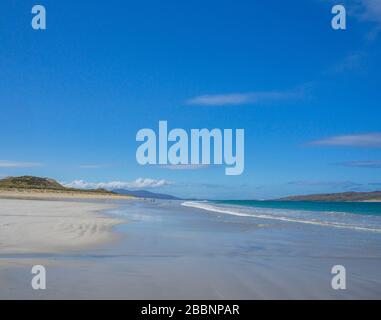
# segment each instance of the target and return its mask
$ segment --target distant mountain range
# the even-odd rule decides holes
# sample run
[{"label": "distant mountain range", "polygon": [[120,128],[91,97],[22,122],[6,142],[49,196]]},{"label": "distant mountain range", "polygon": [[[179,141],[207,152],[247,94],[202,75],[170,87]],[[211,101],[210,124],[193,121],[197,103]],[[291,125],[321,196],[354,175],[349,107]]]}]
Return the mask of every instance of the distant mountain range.
[{"label": "distant mountain range", "polygon": [[[11,190],[19,189],[26,190],[49,190],[57,192],[86,193],[90,193],[110,195],[126,195],[141,198],[147,198],[169,200],[182,200],[182,199],[168,194],[156,193],[145,190],[137,190],[115,189],[111,191],[103,189],[83,189],[69,188],[62,185],[55,180],[54,179],[30,176],[22,176],[20,177],[8,177],[0,180],[0,189]],[[372,192],[354,192],[332,193],[320,194],[302,195],[285,197],[275,200],[282,201],[352,201],[368,201],[381,202],[381,191],[376,191]]]},{"label": "distant mountain range", "polygon": [[344,201],[342,202],[349,201],[381,201],[381,191],[376,191],[372,192],[350,192],[336,193],[318,194],[306,195],[292,196],[281,198],[275,200],[284,201],[337,201],[335,202]]},{"label": "distant mountain range", "polygon": [[112,191],[118,194],[127,195],[131,195],[140,198],[146,198],[172,200],[181,200],[181,199],[171,195],[159,193],[156,193],[145,190],[135,190],[117,189],[113,189]]}]

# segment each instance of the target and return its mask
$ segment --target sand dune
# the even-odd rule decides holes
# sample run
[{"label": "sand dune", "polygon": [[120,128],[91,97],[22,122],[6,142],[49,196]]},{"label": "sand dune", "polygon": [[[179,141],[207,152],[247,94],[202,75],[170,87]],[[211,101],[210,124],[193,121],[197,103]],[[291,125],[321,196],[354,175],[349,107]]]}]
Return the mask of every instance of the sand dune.
[{"label": "sand dune", "polygon": [[109,205],[89,203],[57,201],[23,200],[0,199],[0,254],[29,253],[55,253],[70,250],[77,250],[86,247],[90,247],[103,242],[111,241],[116,235],[111,232],[112,227],[120,222],[119,220],[99,214],[97,211],[107,209],[113,207]]}]

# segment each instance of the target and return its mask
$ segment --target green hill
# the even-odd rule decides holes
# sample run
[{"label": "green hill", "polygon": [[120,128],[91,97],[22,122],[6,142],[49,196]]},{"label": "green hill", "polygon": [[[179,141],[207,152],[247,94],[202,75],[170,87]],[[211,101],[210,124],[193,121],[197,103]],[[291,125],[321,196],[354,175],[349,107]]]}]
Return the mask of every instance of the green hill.
[{"label": "green hill", "polygon": [[15,188],[36,189],[46,189],[65,190],[66,188],[53,179],[44,178],[31,176],[22,176],[20,177],[8,177],[4,179],[0,180],[0,188]]},{"label": "green hill", "polygon": [[103,189],[95,189],[87,190],[71,188],[67,188],[62,185],[53,179],[31,176],[21,176],[19,177],[8,177],[0,180],[0,189],[15,190],[19,189],[22,190],[36,190],[59,191],[63,192],[67,191],[70,192],[87,193],[110,194],[117,194],[114,192]]}]

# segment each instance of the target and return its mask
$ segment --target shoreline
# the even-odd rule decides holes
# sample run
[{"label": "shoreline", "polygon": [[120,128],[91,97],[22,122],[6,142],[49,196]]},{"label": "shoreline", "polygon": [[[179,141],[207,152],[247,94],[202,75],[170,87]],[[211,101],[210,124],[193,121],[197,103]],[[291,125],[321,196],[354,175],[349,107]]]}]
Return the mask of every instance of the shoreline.
[{"label": "shoreline", "polygon": [[[360,232],[349,229],[324,228],[311,224],[301,224],[268,219],[207,212],[196,208],[182,206],[179,202],[165,201],[158,203],[139,201],[120,202],[114,212],[125,222],[111,230],[116,222],[113,217],[106,218],[98,210],[113,207],[110,203],[65,202],[61,201],[0,200],[0,296],[4,299],[268,299],[374,299],[380,295],[381,267],[380,233]],[[30,290],[32,265],[47,266],[49,290]],[[331,289],[331,270],[333,265],[344,265],[348,272],[347,276],[350,284],[347,290],[339,291]],[[98,233],[93,235],[82,219],[97,223],[107,219],[113,222],[105,224],[106,237],[98,238]],[[21,242],[11,247],[13,253],[3,253],[4,229],[13,227],[13,233],[8,233],[8,243],[14,236]],[[61,239],[60,233],[74,243],[73,247],[46,246],[46,241],[55,242]],[[4,225],[12,223],[11,218],[16,222],[21,220],[30,230],[24,234],[19,228]],[[22,243],[23,237],[30,239],[29,233],[38,229],[49,234],[35,235],[34,243]],[[63,232],[47,228],[33,222],[49,223],[63,219],[55,228]],[[30,254],[16,254],[14,249],[27,246],[34,248]],[[35,249],[40,240],[39,248],[54,254],[38,254]],[[86,244],[78,229],[82,230],[91,241]],[[65,219],[74,220],[76,226],[83,226],[74,228]],[[117,235],[118,241],[104,243],[111,240]]]},{"label": "shoreline", "polygon": [[11,190],[7,189],[0,189],[0,199],[7,199],[30,200],[34,199],[39,200],[50,200],[77,199],[97,199],[101,200],[114,199],[122,199],[126,200],[131,199],[136,199],[135,197],[127,195],[111,194],[104,194],[92,192],[88,192],[84,191],[83,192],[65,191],[59,191],[43,189],[40,190],[36,189],[24,189],[26,190],[18,189]]},{"label": "shoreline", "polygon": [[101,211],[114,208],[116,205],[92,203],[63,201],[47,201],[36,199],[0,199],[0,255],[7,254],[61,253],[69,251],[78,251],[94,247],[97,245],[110,242],[116,239],[118,235],[112,231],[113,227],[124,222],[124,221],[102,214]]}]

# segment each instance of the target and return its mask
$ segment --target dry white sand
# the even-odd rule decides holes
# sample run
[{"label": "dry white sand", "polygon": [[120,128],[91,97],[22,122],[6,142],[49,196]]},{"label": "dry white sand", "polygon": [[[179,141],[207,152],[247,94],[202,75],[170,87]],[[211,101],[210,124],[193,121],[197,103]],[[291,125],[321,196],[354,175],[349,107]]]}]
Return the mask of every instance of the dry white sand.
[{"label": "dry white sand", "polygon": [[55,190],[33,189],[13,189],[15,190],[0,189],[0,199],[23,199],[56,200],[84,199],[100,199],[98,200],[106,199],[135,199],[137,198],[128,195],[112,194],[107,194],[91,192],[86,192],[85,190],[81,192]]},{"label": "dry white sand", "polygon": [[113,240],[116,236],[110,229],[121,221],[101,214],[98,211],[110,208],[113,206],[103,204],[76,202],[55,201],[0,199],[0,254],[37,253],[57,253],[69,250],[78,250],[104,242]]}]

